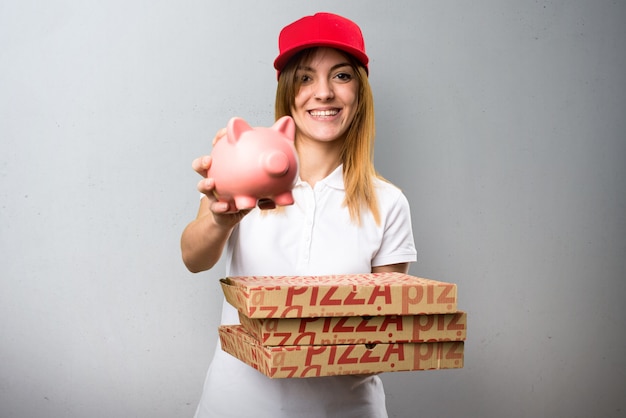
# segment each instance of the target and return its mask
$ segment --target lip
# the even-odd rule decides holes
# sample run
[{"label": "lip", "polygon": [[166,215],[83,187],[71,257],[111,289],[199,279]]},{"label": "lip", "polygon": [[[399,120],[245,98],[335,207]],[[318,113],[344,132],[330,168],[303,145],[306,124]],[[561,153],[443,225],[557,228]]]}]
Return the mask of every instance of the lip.
[{"label": "lip", "polygon": [[333,118],[337,116],[342,112],[342,108],[332,107],[327,107],[323,108],[316,108],[307,110],[307,112],[312,118],[319,119],[329,119]]}]

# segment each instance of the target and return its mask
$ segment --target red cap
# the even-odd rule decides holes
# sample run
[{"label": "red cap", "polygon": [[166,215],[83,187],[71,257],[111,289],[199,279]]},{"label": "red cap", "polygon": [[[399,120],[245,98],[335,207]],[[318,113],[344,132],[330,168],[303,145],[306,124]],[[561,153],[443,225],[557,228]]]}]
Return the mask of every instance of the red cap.
[{"label": "red cap", "polygon": [[332,47],[348,53],[353,56],[368,70],[368,64],[369,60],[366,54],[363,36],[359,27],[356,23],[341,16],[329,13],[318,13],[312,16],[306,16],[288,25],[281,30],[279,37],[279,54],[273,63],[279,74],[287,63],[297,52],[310,47]]}]

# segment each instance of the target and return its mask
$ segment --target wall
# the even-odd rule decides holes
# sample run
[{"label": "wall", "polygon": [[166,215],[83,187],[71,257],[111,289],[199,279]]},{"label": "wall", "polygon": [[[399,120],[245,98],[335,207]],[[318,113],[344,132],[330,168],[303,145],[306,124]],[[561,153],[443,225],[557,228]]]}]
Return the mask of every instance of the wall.
[{"label": "wall", "polygon": [[378,170],[403,189],[411,202],[419,258],[410,273],[459,284],[460,307],[470,314],[464,370],[384,374],[390,417],[614,417],[626,415],[625,329],[626,221],[625,30],[626,5],[619,1],[454,2],[418,1],[274,2],[124,1],[0,1],[0,309],[0,415],[4,417],[192,417],[215,341],[221,295],[217,282],[222,268],[192,276],[181,264],[178,243],[180,233],[197,209],[196,176],[189,166],[192,159],[208,151],[213,133],[236,113],[258,125],[271,124],[275,81],[272,66],[280,26],[321,9],[345,14],[362,25],[371,59],[371,80],[377,102],[378,136],[376,159]]}]

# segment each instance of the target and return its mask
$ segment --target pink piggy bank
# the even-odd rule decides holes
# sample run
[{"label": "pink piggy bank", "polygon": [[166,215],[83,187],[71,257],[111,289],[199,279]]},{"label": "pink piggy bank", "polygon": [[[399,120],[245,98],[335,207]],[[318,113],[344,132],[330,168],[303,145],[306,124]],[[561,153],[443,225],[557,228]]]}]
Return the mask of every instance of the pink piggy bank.
[{"label": "pink piggy bank", "polygon": [[295,184],[298,173],[298,160],[294,145],[295,123],[291,117],[285,116],[275,122],[272,127],[250,127],[246,121],[238,117],[234,117],[228,122],[226,137],[216,142],[211,153],[212,161],[207,177],[215,179],[215,194],[219,201],[229,202],[229,211],[234,211],[253,208],[258,204],[262,209],[290,205],[294,202],[291,191]]}]

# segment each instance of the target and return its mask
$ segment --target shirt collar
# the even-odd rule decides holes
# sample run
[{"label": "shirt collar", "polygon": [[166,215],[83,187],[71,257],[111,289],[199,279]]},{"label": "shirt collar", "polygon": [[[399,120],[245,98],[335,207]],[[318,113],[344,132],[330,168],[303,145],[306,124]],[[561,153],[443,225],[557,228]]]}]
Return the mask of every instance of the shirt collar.
[{"label": "shirt collar", "polygon": [[[345,190],[344,182],[343,177],[343,165],[339,165],[337,168],[326,177],[318,182],[318,184],[322,184],[337,189],[341,190]],[[299,176],[296,185],[301,185],[304,183]]]}]

